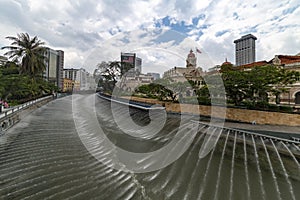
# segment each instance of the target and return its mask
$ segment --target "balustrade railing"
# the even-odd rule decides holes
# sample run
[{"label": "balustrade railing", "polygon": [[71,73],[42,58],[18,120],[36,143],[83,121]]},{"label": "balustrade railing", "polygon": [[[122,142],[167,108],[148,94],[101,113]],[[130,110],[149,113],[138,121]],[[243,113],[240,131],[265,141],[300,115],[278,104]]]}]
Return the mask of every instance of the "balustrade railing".
[{"label": "balustrade railing", "polygon": [[15,123],[12,117],[19,112],[31,106],[36,105],[36,104],[48,99],[49,100],[53,98],[53,97],[51,94],[50,96],[46,96],[41,98],[30,101],[17,106],[15,106],[11,108],[3,110],[0,113],[0,131],[6,130],[6,129],[10,127]]}]

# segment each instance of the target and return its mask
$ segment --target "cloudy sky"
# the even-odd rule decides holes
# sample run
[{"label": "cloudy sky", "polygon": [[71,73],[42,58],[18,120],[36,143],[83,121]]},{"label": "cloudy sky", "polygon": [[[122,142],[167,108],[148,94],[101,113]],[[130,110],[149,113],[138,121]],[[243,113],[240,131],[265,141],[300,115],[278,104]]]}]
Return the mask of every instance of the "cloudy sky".
[{"label": "cloudy sky", "polygon": [[[299,0],[251,0],[247,1],[239,0],[148,0],[120,0],[116,1],[108,0],[61,0],[57,1],[51,0],[0,0],[0,46],[10,45],[10,41],[4,38],[8,36],[16,36],[17,33],[26,32],[33,36],[37,36],[49,46],[54,49],[62,49],[65,53],[65,68],[77,68],[84,67],[92,72],[96,64],[102,61],[120,60],[120,52],[136,52],[143,60],[143,72],[157,72],[161,73],[175,66],[185,66],[185,59],[190,49],[198,48],[203,52],[197,55],[199,65],[205,70],[217,64],[221,64],[226,58],[234,64],[234,40],[239,38],[243,35],[251,33],[257,37],[256,46],[256,54],[257,60],[271,60],[275,54],[284,54],[293,55],[300,52],[300,4]],[[6,52],[1,50],[0,55]]]}]

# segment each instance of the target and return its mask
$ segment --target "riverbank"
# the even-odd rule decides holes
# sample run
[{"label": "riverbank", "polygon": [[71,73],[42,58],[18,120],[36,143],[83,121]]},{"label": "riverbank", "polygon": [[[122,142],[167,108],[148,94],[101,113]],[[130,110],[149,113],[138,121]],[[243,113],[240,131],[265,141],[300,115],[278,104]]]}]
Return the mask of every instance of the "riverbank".
[{"label": "riverbank", "polygon": [[[280,158],[273,148],[266,146],[267,151],[260,145],[251,145],[252,143],[242,143],[241,137],[236,137],[236,143],[234,143],[234,132],[230,132],[226,143],[226,133],[222,135],[215,149],[204,158],[199,158],[199,153],[205,138],[200,133],[191,146],[180,156],[169,165],[163,165],[158,170],[142,173],[134,173],[126,162],[131,162],[130,157],[123,154],[118,154],[117,148],[135,157],[140,156],[133,165],[137,167],[147,169],[157,163],[165,164],[172,155],[178,155],[183,147],[179,142],[181,138],[174,130],[179,124],[180,119],[169,119],[161,132],[146,140],[141,140],[124,133],[115,123],[111,110],[111,106],[126,108],[117,110],[122,122],[126,121],[128,117],[123,114],[127,111],[127,107],[111,103],[105,100],[96,101],[95,109],[101,128],[112,144],[112,148],[108,147],[106,140],[100,138],[98,133],[88,127],[93,124],[94,110],[91,105],[94,96],[77,95],[57,99],[37,109],[8,131],[17,137],[9,138],[10,145],[0,144],[1,157],[0,172],[2,183],[0,190],[0,199],[70,199],[74,198],[81,199],[142,199],[146,196],[152,199],[174,200],[179,199],[213,199],[215,194],[223,199],[253,199],[257,200],[286,198],[291,199],[291,192],[298,200],[300,196],[299,185],[299,171],[290,171],[298,167],[297,162],[293,160],[294,153],[286,159],[279,150]],[[131,117],[135,121],[146,119],[139,114],[141,113],[147,118],[147,112],[137,112]],[[79,122],[83,122],[81,134],[74,124],[74,115],[84,119],[77,118]],[[115,161],[122,164],[124,170],[113,169]],[[188,126],[180,133],[189,139]],[[78,112],[74,113],[72,107],[73,100],[78,106]],[[93,157],[85,147],[91,148],[91,153],[100,157]],[[157,162],[158,155],[163,158],[163,162]],[[279,158],[285,166],[283,171]],[[83,146],[83,140],[90,146]],[[170,148],[164,147],[171,143]],[[131,126],[126,127],[132,131]],[[245,195],[249,193],[250,198]],[[233,195],[229,195],[231,190]]]},{"label": "riverbank", "polygon": [[199,105],[185,104],[181,104],[169,102],[159,101],[155,99],[142,98],[138,97],[130,96],[132,97],[123,97],[134,101],[147,103],[154,104],[158,104],[164,106],[168,112],[181,113],[183,109],[187,114],[197,114],[201,116],[206,117],[223,118],[222,113],[225,113],[226,127],[252,130],[282,132],[300,134],[300,114],[294,114],[274,112],[259,111],[253,110],[242,109],[221,107],[222,106],[213,106],[214,112],[211,112],[212,106]]}]

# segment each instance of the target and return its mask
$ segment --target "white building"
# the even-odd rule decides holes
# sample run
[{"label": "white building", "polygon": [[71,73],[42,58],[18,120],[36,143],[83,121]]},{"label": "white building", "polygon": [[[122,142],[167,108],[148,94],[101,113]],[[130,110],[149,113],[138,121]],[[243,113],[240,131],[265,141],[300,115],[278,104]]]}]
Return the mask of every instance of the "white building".
[{"label": "white building", "polygon": [[122,90],[131,92],[135,90],[138,87],[142,85],[149,84],[153,82],[154,81],[154,77],[152,75],[138,74],[134,74],[136,75],[123,76],[119,82],[117,84],[118,87],[122,88]]},{"label": "white building", "polygon": [[51,82],[57,86],[61,89],[63,88],[63,77],[64,57],[64,52],[60,50],[55,50],[48,48],[46,48],[46,50],[45,55],[47,59],[45,63],[46,67],[46,69],[43,74],[45,79],[50,82]]},{"label": "white building", "polygon": [[77,69],[72,68],[70,69],[64,69],[63,77],[66,79],[72,80],[73,81],[79,85],[79,90],[83,91],[84,90],[95,90],[96,88],[96,83],[94,79],[93,75],[88,72],[83,68]]},{"label": "white building", "polygon": [[190,52],[187,57],[186,62],[186,67],[176,67],[176,66],[169,70],[165,72],[164,73],[163,77],[165,78],[169,78],[176,82],[194,81],[196,84],[200,86],[202,79],[203,72],[201,67],[196,67],[197,59],[195,55],[191,49]]}]

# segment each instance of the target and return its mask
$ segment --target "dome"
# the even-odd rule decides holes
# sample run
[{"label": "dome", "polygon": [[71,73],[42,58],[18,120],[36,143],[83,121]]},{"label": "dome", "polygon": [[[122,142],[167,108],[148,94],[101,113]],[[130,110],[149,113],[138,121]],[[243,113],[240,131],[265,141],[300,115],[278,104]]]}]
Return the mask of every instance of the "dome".
[{"label": "dome", "polygon": [[194,59],[195,55],[191,49],[189,55],[188,53],[188,58],[189,58],[193,57]]},{"label": "dome", "polygon": [[224,65],[232,65],[232,63],[227,61],[227,57],[224,63],[221,64]]}]

